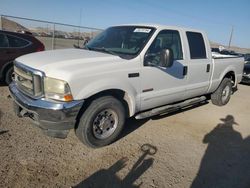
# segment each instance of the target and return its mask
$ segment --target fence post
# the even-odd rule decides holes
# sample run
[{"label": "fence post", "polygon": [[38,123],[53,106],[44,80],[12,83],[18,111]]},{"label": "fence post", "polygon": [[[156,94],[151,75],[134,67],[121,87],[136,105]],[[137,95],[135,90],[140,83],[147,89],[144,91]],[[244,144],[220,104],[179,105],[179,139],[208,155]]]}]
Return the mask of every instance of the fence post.
[{"label": "fence post", "polygon": [[2,15],[0,15],[0,30],[3,30],[2,21]]},{"label": "fence post", "polygon": [[53,25],[53,29],[52,42],[52,50],[54,50],[55,44],[55,22]]}]

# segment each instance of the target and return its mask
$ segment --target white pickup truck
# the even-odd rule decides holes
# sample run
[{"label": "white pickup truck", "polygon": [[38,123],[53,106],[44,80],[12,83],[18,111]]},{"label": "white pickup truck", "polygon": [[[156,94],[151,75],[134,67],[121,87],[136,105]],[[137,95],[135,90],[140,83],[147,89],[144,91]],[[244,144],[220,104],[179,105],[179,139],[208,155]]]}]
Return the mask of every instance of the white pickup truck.
[{"label": "white pickup truck", "polygon": [[126,119],[133,116],[138,119],[145,118],[186,107],[206,100],[211,99],[213,104],[220,106],[227,104],[234,89],[242,78],[244,59],[236,57],[212,57],[209,41],[205,33],[197,30],[157,25],[125,25],[110,27],[89,42],[84,49],[67,49],[34,53],[20,57],[14,62],[14,80],[9,87],[11,95],[14,100],[14,108],[18,117],[28,117],[48,135],[60,138],[66,138],[70,129],[75,129],[76,135],[82,142],[91,147],[100,147],[111,143],[117,138],[123,127]]}]

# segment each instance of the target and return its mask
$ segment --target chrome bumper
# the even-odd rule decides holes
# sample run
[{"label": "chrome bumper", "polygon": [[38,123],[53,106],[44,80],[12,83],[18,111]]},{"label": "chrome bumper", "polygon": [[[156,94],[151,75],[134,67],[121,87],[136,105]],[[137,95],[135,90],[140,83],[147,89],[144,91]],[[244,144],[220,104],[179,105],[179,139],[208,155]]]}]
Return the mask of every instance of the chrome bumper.
[{"label": "chrome bumper", "polygon": [[66,102],[53,102],[47,101],[43,99],[33,99],[25,95],[17,89],[16,85],[13,81],[9,86],[10,93],[14,101],[14,109],[18,117],[28,117],[40,128],[44,131],[44,133],[50,136],[60,138],[66,138],[68,133],[70,129],[74,128],[76,122],[76,118],[85,100],[78,101]]}]

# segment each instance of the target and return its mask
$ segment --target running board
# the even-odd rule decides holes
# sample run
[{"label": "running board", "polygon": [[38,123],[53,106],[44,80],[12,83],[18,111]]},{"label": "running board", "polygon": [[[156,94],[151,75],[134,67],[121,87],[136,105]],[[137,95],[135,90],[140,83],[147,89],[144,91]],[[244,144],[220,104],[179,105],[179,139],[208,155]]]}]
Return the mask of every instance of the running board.
[{"label": "running board", "polygon": [[135,118],[138,119],[142,119],[150,117],[161,114],[166,113],[168,113],[176,111],[181,109],[185,107],[191,106],[195,104],[200,103],[206,100],[206,97],[204,96],[200,97],[191,99],[178,103],[170,105],[168,105],[160,107],[147,111],[141,113],[136,115]]}]

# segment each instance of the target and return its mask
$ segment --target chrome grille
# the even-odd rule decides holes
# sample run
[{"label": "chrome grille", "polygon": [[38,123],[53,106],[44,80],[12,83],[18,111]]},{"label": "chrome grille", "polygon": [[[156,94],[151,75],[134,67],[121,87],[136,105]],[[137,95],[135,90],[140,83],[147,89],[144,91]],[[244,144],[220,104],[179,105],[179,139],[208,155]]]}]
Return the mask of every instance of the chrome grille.
[{"label": "chrome grille", "polygon": [[14,67],[15,81],[19,90],[28,95],[31,97],[37,98],[42,96],[43,94],[43,86],[42,81],[43,77],[43,73],[31,68],[18,63],[15,63]]}]

